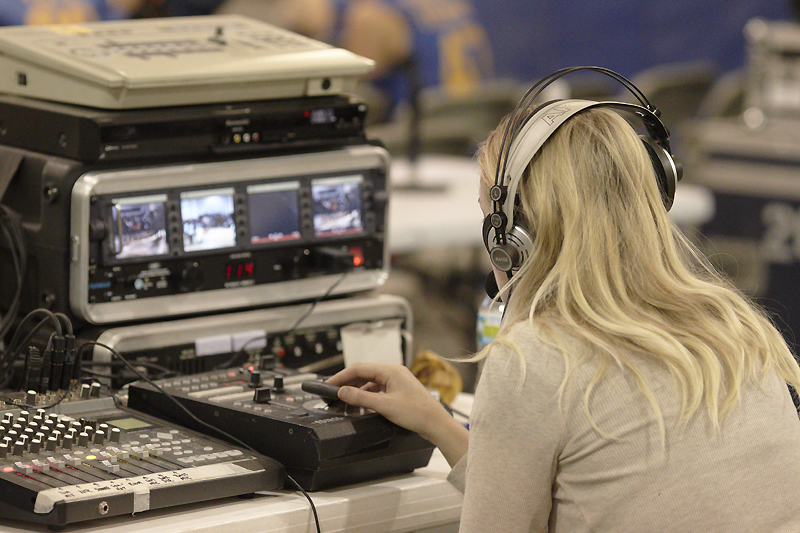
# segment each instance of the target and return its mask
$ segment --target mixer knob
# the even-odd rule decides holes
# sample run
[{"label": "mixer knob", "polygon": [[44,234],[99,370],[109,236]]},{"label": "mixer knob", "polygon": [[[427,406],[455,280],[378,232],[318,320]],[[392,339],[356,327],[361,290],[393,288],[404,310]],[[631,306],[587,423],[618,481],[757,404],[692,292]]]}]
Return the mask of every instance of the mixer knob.
[{"label": "mixer knob", "polygon": [[85,425],[82,431],[91,437],[94,433],[95,431],[94,427],[93,427],[89,425]]},{"label": "mixer knob", "polygon": [[38,454],[41,448],[41,440],[39,439],[33,439],[30,443],[29,450],[31,454]]},{"label": "mixer knob", "polygon": [[13,454],[16,456],[22,456],[24,452],[25,447],[23,442],[21,441],[17,441],[14,445],[13,450]]},{"label": "mixer knob", "polygon": [[273,382],[273,388],[276,392],[281,393],[285,391],[284,386],[284,381],[282,376],[275,376]]},{"label": "mixer knob", "polygon": [[37,392],[33,390],[28,390],[26,393],[25,399],[25,403],[29,405],[35,405],[37,400]]},{"label": "mixer knob", "polygon": [[263,370],[271,370],[275,368],[276,362],[275,356],[270,354],[263,354],[259,362],[259,367]]},{"label": "mixer knob", "polygon": [[47,441],[46,444],[46,451],[52,452],[56,450],[57,444],[58,442],[56,438],[51,436]]},{"label": "mixer knob", "polygon": [[258,404],[270,403],[271,399],[271,392],[269,388],[259,388],[255,390],[253,401]]},{"label": "mixer knob", "polygon": [[256,388],[260,387],[262,383],[260,371],[254,369],[250,374],[250,381],[249,386],[252,388]]},{"label": "mixer knob", "polygon": [[79,395],[81,400],[82,399],[89,399],[90,391],[90,385],[85,383],[81,385],[81,386]]},{"label": "mixer knob", "polygon": [[16,421],[15,425],[18,425],[23,428],[26,427],[28,423],[28,419],[20,416],[16,420]]},{"label": "mixer knob", "polygon": [[30,417],[30,412],[26,410],[24,410],[19,413],[19,417],[24,419],[24,420],[26,424]]},{"label": "mixer knob", "polygon": [[8,454],[8,445],[4,443],[0,443],[0,459],[4,459],[7,458]]},{"label": "mixer knob", "polygon": [[120,442],[121,430],[118,428],[112,428],[110,432],[110,441],[115,443],[119,443]]},{"label": "mixer knob", "polygon": [[100,396],[101,387],[100,383],[95,382],[91,384],[90,389],[90,397],[93,398],[99,398]]},{"label": "mixer knob", "polygon": [[99,430],[94,434],[93,439],[94,444],[98,444],[99,445],[103,444],[104,440],[105,434],[102,430]]},{"label": "mixer knob", "polygon": [[12,429],[7,432],[6,437],[7,438],[13,442],[15,442],[19,436],[20,432],[16,430]]},{"label": "mixer knob", "polygon": [[204,277],[202,269],[197,261],[192,263],[188,264],[180,274],[179,285],[181,292],[194,292],[201,288],[204,280]]},{"label": "mixer knob", "polygon": [[89,441],[89,434],[85,432],[83,432],[79,434],[78,439],[78,446],[82,447],[86,447],[88,445]]}]

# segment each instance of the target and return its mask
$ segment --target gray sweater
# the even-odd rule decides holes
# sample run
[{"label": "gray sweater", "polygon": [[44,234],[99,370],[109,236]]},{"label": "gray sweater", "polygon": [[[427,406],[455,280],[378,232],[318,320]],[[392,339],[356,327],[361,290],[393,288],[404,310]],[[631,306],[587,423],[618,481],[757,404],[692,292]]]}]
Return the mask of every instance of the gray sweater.
[{"label": "gray sweater", "polygon": [[667,371],[654,363],[642,364],[664,416],[667,437],[663,446],[653,410],[628,375],[612,367],[593,392],[589,406],[591,418],[605,437],[593,428],[584,408],[583,392],[594,371],[587,363],[573,374],[559,407],[558,392],[566,369],[560,352],[540,342],[528,324],[518,324],[509,335],[521,350],[525,368],[524,383],[520,356],[511,348],[495,346],[487,358],[471,411],[469,452],[453,469],[448,479],[465,494],[460,532],[618,532],[623,533],[706,532],[800,532],[800,421],[785,384],[775,374],[769,375],[761,388],[748,384],[742,391],[741,401],[715,434],[703,405],[686,426],[676,426],[680,405],[676,387]]}]

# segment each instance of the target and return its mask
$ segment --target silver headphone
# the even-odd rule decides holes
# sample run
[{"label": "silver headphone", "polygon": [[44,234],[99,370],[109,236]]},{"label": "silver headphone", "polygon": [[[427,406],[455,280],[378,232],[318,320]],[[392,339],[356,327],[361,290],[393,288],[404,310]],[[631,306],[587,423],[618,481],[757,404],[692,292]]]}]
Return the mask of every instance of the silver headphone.
[{"label": "silver headphone", "polygon": [[[674,200],[676,184],[682,177],[682,168],[672,157],[669,142],[669,132],[659,118],[660,113],[631,82],[613,71],[599,67],[573,67],[557,71],[543,78],[531,87],[517,105],[511,116],[517,118],[508,122],[501,144],[494,184],[488,192],[494,209],[483,221],[483,239],[492,263],[497,269],[512,274],[523,264],[533,249],[533,238],[531,232],[521,220],[516,220],[515,207],[518,186],[525,170],[532,159],[558,128],[573,116],[585,110],[595,108],[610,108],[634,117],[642,123],[647,134],[640,136],[653,165],[666,209],[670,209]],[[610,101],[598,102],[586,100],[558,100],[545,103],[528,113],[520,113],[552,82],[565,75],[580,70],[589,70],[602,73],[620,82],[640,101],[642,105]]]}]

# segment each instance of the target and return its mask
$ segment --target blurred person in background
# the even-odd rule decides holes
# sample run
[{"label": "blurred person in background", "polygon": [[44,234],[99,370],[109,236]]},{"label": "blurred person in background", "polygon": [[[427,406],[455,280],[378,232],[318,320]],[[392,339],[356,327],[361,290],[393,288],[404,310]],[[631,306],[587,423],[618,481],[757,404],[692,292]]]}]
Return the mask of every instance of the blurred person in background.
[{"label": "blurred person in background", "polygon": [[103,20],[112,20],[125,18],[125,4],[134,1],[118,0],[1,0],[0,5],[0,25],[6,26],[13,25],[75,23]]},{"label": "blurred person in background", "polygon": [[401,104],[410,102],[421,88],[438,87],[446,94],[455,96],[468,94],[483,82],[493,76],[493,59],[489,40],[470,3],[465,0],[298,0],[226,0],[216,12],[243,14],[346,49],[375,61],[376,67],[369,79],[368,96],[372,118],[379,121],[389,119]]},{"label": "blurred person in background", "polygon": [[224,0],[1,0],[0,5],[0,25],[28,25],[74,23],[135,18],[206,15],[213,13]]}]

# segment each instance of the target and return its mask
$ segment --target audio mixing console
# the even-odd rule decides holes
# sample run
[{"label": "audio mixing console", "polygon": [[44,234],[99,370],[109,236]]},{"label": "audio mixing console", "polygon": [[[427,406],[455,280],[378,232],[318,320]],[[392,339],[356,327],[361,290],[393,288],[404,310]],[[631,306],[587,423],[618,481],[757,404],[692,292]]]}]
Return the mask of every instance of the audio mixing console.
[{"label": "audio mixing console", "polygon": [[12,409],[4,411],[0,423],[0,512],[2,518],[47,524],[52,528],[60,528],[71,523],[227,497],[246,495],[259,491],[282,488],[284,480],[284,470],[277,462],[140,413],[130,411],[114,404],[114,398],[107,397],[66,403],[57,407],[57,411]]}]

